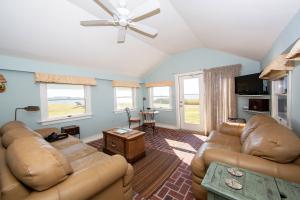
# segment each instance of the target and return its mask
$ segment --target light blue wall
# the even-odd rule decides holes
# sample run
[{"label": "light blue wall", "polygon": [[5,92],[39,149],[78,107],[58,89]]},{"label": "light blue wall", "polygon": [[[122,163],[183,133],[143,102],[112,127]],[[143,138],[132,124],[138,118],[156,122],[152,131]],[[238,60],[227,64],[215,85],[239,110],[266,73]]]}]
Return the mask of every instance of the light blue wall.
[{"label": "light blue wall", "polygon": [[[299,38],[300,38],[300,11],[298,11],[298,12],[290,22],[285,28],[277,39],[272,46],[272,47],[262,61],[262,67],[264,67],[268,65],[271,61],[273,59],[277,56],[284,52],[291,47],[294,42]],[[300,62],[296,62],[296,66],[292,73],[292,114],[291,112],[292,118],[292,127],[295,132],[300,136],[300,101],[299,103],[300,97]]]},{"label": "light blue wall", "polygon": [[[7,60],[0,56],[0,74],[4,75],[7,81],[7,89],[4,93],[0,93],[0,126],[6,122],[14,119],[14,109],[17,107],[24,107],[30,105],[40,105],[40,101],[39,84],[36,84],[34,80],[34,74],[31,72],[22,72],[26,70],[33,71],[39,71],[63,74],[87,76],[93,76],[93,72],[85,71],[70,67],[61,65],[57,66],[54,64],[50,64],[42,62],[41,64],[37,61],[26,62],[26,60],[16,58],[15,60],[12,59],[10,64],[8,65]],[[82,135],[82,139],[102,132],[102,130],[114,127],[127,126],[127,117],[125,113],[114,113],[114,99],[113,97],[114,93],[111,82],[110,80],[97,79],[97,86],[92,86],[92,111],[93,115],[91,119],[88,119],[63,123],[59,124],[49,125],[51,127],[59,127],[72,124],[76,124],[80,126]],[[49,126],[42,126],[38,123],[41,119],[41,116],[40,112],[32,112],[18,111],[18,119],[25,122],[33,129],[40,128]],[[111,75],[101,75],[101,78],[121,79],[128,80],[128,77],[122,77]],[[138,108],[140,108],[142,95],[142,89],[138,89],[137,92]],[[12,71],[12,69],[19,70],[23,71]],[[28,66],[32,66],[32,69],[29,69]],[[4,68],[9,68],[11,70],[3,69]]]},{"label": "light blue wall", "polygon": [[110,80],[130,80],[141,81],[139,80],[141,79],[132,77],[115,74],[103,73],[99,73],[91,70],[87,70],[77,67],[76,67],[54,63],[47,62],[31,59],[2,55],[0,55],[0,69],[15,70],[17,71],[32,72],[54,73],[64,75],[83,76],[90,77],[94,77],[99,79]]},{"label": "light blue wall", "polygon": [[[195,49],[174,55],[158,66],[144,77],[144,82],[161,81],[168,80],[175,81],[175,74],[185,73],[189,72],[198,71],[203,69],[216,67],[235,64],[242,64],[242,69],[241,73],[242,75],[260,72],[261,67],[259,62],[249,59],[219,51],[204,48]],[[176,98],[175,87],[173,87],[172,97],[173,105],[172,111],[162,111],[157,117],[157,121],[161,123],[176,126]],[[250,117],[246,113],[242,111],[242,107],[248,104],[246,99],[240,97],[238,100],[239,109],[238,113],[239,117],[247,118]],[[146,89],[144,89],[143,95],[148,96],[148,93]]]}]

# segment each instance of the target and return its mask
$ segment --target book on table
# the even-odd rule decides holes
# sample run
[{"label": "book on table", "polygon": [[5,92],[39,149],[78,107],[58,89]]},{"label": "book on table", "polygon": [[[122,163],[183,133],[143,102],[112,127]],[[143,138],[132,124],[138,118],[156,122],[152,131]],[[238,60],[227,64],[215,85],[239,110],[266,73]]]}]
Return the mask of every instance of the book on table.
[{"label": "book on table", "polygon": [[114,130],[114,132],[120,134],[124,134],[132,131],[132,129],[126,128],[118,128]]}]

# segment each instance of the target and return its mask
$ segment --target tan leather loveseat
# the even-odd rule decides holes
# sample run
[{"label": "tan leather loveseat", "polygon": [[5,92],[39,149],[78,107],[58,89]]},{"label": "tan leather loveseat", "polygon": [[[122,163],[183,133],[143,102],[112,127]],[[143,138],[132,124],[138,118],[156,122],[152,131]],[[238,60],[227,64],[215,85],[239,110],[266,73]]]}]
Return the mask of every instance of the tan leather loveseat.
[{"label": "tan leather loveseat", "polygon": [[70,136],[66,139],[50,143],[46,142],[42,136],[48,135],[54,130],[48,129],[34,131],[29,128],[23,123],[18,121],[6,123],[0,130],[0,165],[0,175],[1,199],[4,200],[42,200],[80,200],[85,199],[120,200],[122,199],[127,200],[132,199],[132,188],[131,184],[133,176],[133,167],[120,155],[112,156],[105,154],[92,147],[80,142],[77,138]]},{"label": "tan leather loveseat", "polygon": [[211,132],[208,139],[200,148],[196,154],[192,162],[192,191],[195,197],[202,200],[207,198],[206,190],[200,185],[211,162],[217,161],[276,177],[290,181],[300,183],[300,140],[296,134],[278,123],[271,117],[263,115],[256,115],[249,120],[246,125],[238,124],[230,124],[226,123],[222,124],[220,130]]}]

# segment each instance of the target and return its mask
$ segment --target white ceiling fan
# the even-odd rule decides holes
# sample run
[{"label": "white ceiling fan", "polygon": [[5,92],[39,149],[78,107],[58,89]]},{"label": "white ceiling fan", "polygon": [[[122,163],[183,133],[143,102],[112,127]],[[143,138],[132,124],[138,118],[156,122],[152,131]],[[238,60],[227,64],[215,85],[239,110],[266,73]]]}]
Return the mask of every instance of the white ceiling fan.
[{"label": "white ceiling fan", "polygon": [[158,33],[156,29],[140,23],[136,21],[138,21],[150,16],[157,14],[160,8],[160,3],[156,0],[146,0],[146,2],[132,11],[127,10],[127,4],[126,0],[119,0],[119,7],[114,7],[110,0],[94,0],[97,4],[107,11],[113,18],[112,20],[103,19],[97,20],[82,21],[79,23],[83,26],[115,26],[119,27],[118,36],[118,42],[122,44],[125,40],[127,28],[151,37],[155,37]]}]

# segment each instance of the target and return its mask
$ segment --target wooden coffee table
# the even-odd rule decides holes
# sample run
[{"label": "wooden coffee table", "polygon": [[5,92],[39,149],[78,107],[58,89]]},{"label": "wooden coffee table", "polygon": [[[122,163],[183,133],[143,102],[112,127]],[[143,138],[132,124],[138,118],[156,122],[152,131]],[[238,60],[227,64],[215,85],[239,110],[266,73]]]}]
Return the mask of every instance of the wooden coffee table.
[{"label": "wooden coffee table", "polygon": [[103,131],[104,141],[104,145],[103,152],[104,152],[111,155],[115,154],[119,154],[123,156],[127,159],[128,162],[132,163],[145,156],[145,143],[144,132],[137,130],[133,130],[127,133],[121,134],[114,132],[118,129],[109,129],[111,130]]}]

